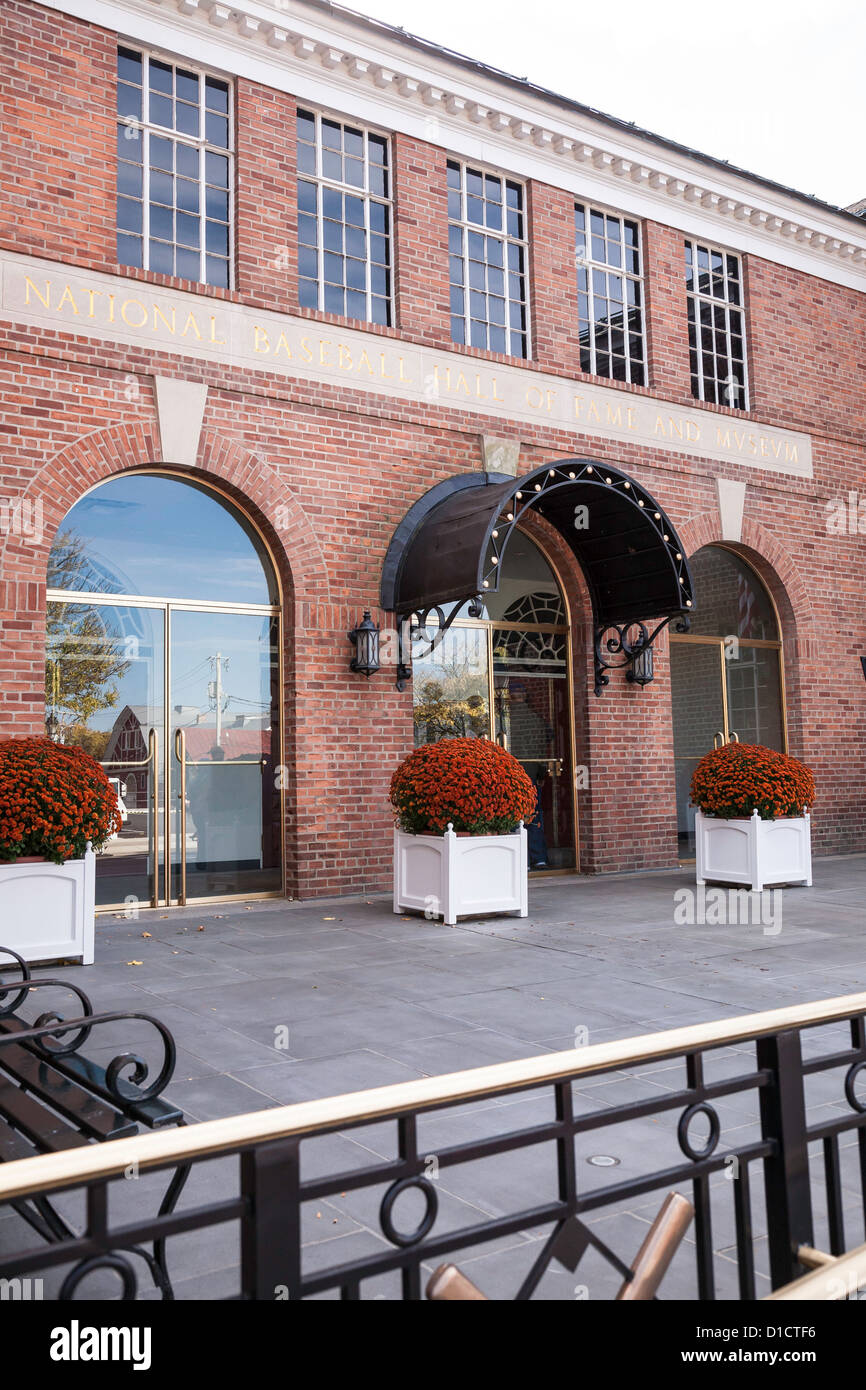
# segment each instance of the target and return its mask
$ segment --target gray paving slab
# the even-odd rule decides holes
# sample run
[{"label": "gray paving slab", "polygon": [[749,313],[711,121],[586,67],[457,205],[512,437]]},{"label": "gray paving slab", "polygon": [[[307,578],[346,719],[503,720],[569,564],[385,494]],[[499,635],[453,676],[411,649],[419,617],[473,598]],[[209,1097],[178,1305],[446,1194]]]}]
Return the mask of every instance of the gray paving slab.
[{"label": "gray paving slab", "polygon": [[[683,889],[694,891],[694,871],[531,881],[528,918],[488,917],[450,927],[410,914],[395,915],[385,895],[305,902],[236,903],[99,918],[95,966],[37,969],[37,981],[59,974],[88,991],[97,1010],[152,1013],[173,1029],[179,1060],[169,1094],[191,1119],[208,1119],[571,1048],[577,1028],[591,1044],[866,989],[866,856],[815,861],[815,887],[784,889],[774,901],[773,930],[759,920],[701,921],[696,894],[692,916],[682,920]],[[487,1213],[511,1212],[556,1194],[555,1146],[548,1142],[467,1164],[443,1167],[438,1176],[442,1228],[470,1227]],[[679,1163],[675,1110],[583,1132],[574,1143],[579,1191],[603,1191],[652,1167]],[[389,1248],[377,1224],[381,1192],[350,1192],[304,1210],[304,1268],[320,1269]],[[417,1138],[424,1154],[552,1119],[552,1095],[527,1092],[481,1100],[420,1118]],[[237,1229],[227,1227],[177,1240],[172,1263],[178,1298],[220,1298],[238,1292]],[[574,1086],[575,1110],[593,1116],[685,1087],[685,1064],[663,1061],[582,1080]],[[322,1136],[301,1146],[303,1179],[350,1172],[397,1153],[397,1127],[392,1121]],[[491,1296],[511,1297],[536,1258],[546,1231],[538,1227],[463,1251],[457,1260]],[[663,1196],[650,1192],[637,1199],[616,1199],[587,1217],[622,1258],[632,1258]],[[738,1296],[732,1187],[720,1174],[711,1184],[718,1297]],[[535,1296],[573,1301],[584,1283],[596,1298],[615,1292],[619,1278],[591,1251],[575,1274],[553,1266]],[[750,1091],[718,1101],[723,1150],[734,1149],[759,1137],[757,1094]],[[863,1239],[862,1191],[856,1139],[846,1134],[840,1142],[842,1198],[848,1232]],[[849,1114],[839,1070],[810,1076],[807,1088],[812,1123]],[[181,1205],[231,1196],[237,1184],[236,1160],[202,1164]],[[691,1233],[671,1267],[660,1296],[695,1298],[695,1247]],[[707,1053],[704,1074],[709,1082],[750,1072],[755,1048],[745,1045]],[[849,1045],[844,1024],[803,1034],[805,1057]],[[106,1025],[92,1049],[103,1062],[130,1045],[132,1024]],[[760,1292],[766,1287],[765,1222],[759,1172],[752,1182]],[[157,1195],[156,1186],[124,1184],[115,1201],[127,1217]],[[62,994],[38,985],[26,1005],[32,1016],[58,1004]],[[399,1282],[391,1276],[371,1282],[365,1297],[394,1298]],[[0,1214],[0,1249],[17,1237],[19,1217]],[[826,1201],[815,1182],[816,1239],[826,1236]],[[60,1202],[72,1219],[81,1217],[72,1194]],[[589,1165],[599,1153],[619,1160],[610,1168]],[[146,1032],[133,1037],[148,1059]]]}]

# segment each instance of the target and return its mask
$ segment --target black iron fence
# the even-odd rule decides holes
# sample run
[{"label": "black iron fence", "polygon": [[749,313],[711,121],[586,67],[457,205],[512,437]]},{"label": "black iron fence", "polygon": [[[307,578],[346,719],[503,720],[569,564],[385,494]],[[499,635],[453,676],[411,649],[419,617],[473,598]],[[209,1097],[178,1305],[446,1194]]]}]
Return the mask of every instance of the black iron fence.
[{"label": "black iron fence", "polygon": [[[47,1297],[141,1296],[133,1247],[164,1241],[169,1271],[196,1296],[264,1300],[322,1297],[419,1299],[432,1267],[454,1260],[493,1298],[607,1298],[627,1273],[642,1235],[666,1193],[677,1188],[692,1199],[696,1219],[660,1291],[659,1297],[755,1299],[805,1273],[797,1253],[816,1244],[835,1255],[866,1240],[866,1099],[857,1088],[866,1064],[866,993],[690,1027],[132,1137],[0,1165],[0,1295],[14,1296],[36,1279]],[[47,1246],[14,1219],[14,1202],[43,1197],[65,1207],[71,1234]],[[150,1204],[149,1176],[190,1162],[193,1173],[178,1209],[161,1215]]]}]

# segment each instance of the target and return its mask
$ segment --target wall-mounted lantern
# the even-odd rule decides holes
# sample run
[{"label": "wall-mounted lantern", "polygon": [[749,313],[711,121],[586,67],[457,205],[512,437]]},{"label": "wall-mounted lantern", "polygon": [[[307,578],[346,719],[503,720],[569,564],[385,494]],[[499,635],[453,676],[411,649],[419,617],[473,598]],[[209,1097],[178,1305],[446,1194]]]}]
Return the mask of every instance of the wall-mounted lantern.
[{"label": "wall-mounted lantern", "polygon": [[626,673],[626,682],[635,683],[642,687],[652,682],[654,678],[654,670],[653,649],[652,645],[647,644],[638,647],[632,659],[631,664]]},{"label": "wall-mounted lantern", "polygon": [[361,673],[368,677],[380,669],[379,651],[380,627],[372,621],[370,610],[365,610],[361,623],[346,635],[355,648],[355,653],[350,663],[350,670]]}]

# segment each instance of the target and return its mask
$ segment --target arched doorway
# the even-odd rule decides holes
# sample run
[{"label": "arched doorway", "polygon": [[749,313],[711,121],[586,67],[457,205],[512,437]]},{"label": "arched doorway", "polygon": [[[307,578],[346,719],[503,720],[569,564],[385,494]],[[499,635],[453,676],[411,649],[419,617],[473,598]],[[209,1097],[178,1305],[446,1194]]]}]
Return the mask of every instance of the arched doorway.
[{"label": "arched doorway", "polygon": [[52,548],[48,568],[46,679],[46,730],[53,739],[82,746],[98,759],[116,786],[121,803],[124,827],[97,862],[97,905],[104,908],[139,903],[154,906],[233,896],[273,895],[282,891],[280,594],[275,569],[261,536],[227,499],[206,486],[167,471],[133,472],[107,481],[84,496],[65,517]]},{"label": "arched doorway", "polygon": [[413,696],[416,745],[446,737],[484,737],[494,739],[514,753],[536,785],[541,813],[529,831],[529,865],[537,871],[573,870],[577,864],[572,731],[571,667],[567,608],[556,575],[538,546],[523,532],[513,534],[498,591],[485,596],[481,617],[471,617],[469,604],[442,606],[445,622],[457,606],[460,611],[440,635],[435,617],[427,621],[429,640],[417,632],[413,647]]},{"label": "arched doorway", "polygon": [[688,635],[670,634],[670,654],[679,851],[683,858],[694,858],[694,809],[689,803],[689,786],[696,763],[709,749],[733,739],[787,751],[781,630],[773,600],[755,570],[737,553],[719,545],[708,545],[689,560],[695,587],[695,609]]}]

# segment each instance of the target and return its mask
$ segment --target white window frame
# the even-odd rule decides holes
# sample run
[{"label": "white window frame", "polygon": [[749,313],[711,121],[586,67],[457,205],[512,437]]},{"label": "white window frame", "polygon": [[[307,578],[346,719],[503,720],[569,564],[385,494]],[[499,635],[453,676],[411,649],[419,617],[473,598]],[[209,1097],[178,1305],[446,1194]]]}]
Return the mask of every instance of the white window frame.
[{"label": "white window frame", "polygon": [[[198,154],[200,201],[199,218],[200,232],[198,283],[221,289],[206,278],[206,189],[206,153],[213,153],[228,159],[228,226],[227,289],[235,288],[235,87],[232,78],[226,74],[145,46],[118,35],[117,50],[128,49],[139,54],[142,60],[142,117],[116,114],[116,125],[140,130],[142,142],[142,269],[155,274],[165,273],[150,267],[150,134],[196,148]],[[228,92],[228,147],[210,144],[203,132],[198,138],[149,120],[149,67],[152,60],[178,70],[195,73],[199,80],[199,130],[206,131],[205,79],[211,78],[225,85]],[[122,79],[115,75],[115,103],[117,107],[117,89]],[[117,225],[116,235],[126,233]],[[176,248],[181,244],[175,239],[171,244]],[[190,279],[173,273],[175,278]],[[190,252],[196,248],[181,247]]]},{"label": "white window frame", "polygon": [[[511,297],[505,293],[507,350],[505,354],[521,361],[532,361],[533,351],[530,300],[531,291],[529,251],[530,247],[527,186],[525,180],[483,162],[465,158],[453,153],[447,153],[447,162],[461,167],[461,219],[455,219],[448,215],[448,226],[460,226],[463,232],[464,310],[463,317],[466,342],[456,345],[472,348],[469,273],[469,232],[497,238],[503,242],[505,274],[508,274],[507,247],[512,244],[522,247],[524,255],[524,294],[525,328],[511,328]],[[501,179],[504,195],[506,184],[511,183],[520,188],[524,236],[520,238],[512,236],[504,229],[498,233],[466,218],[467,174],[469,170]],[[517,357],[511,351],[511,335],[515,330],[524,333],[526,341],[526,356]],[[475,350],[496,352],[496,349],[475,347]],[[449,333],[451,318],[460,316],[451,314],[449,302]],[[451,284],[449,267],[449,300]]]},{"label": "white window frame", "polygon": [[[396,327],[395,294],[396,287],[395,246],[393,141],[391,133],[379,127],[343,114],[298,101],[297,114],[305,113],[315,118],[316,134],[317,170],[315,174],[297,168],[296,181],[314,183],[319,190],[326,187],[361,199],[364,205],[364,228],[366,240],[365,277],[366,322],[379,326]],[[365,188],[326,177],[321,171],[323,148],[321,126],[323,120],[361,130],[365,137],[373,136],[385,141],[388,161],[386,166],[388,190],[387,198],[369,190],[369,157],[365,138]],[[388,208],[389,280],[389,325],[378,325],[371,315],[373,292],[371,282],[370,236],[380,234],[372,231],[370,224],[370,205],[372,201]],[[320,190],[317,194],[317,255],[318,311],[333,312],[325,309],[324,300],[325,279],[324,274],[324,225],[323,200]],[[342,315],[353,320],[353,315]]]},{"label": "white window frame", "polygon": [[[745,411],[750,410],[750,385],[748,361],[748,346],[743,259],[740,254],[696,237],[686,236],[684,240],[684,271],[686,266],[686,248],[690,248],[692,256],[693,283],[691,288],[686,285],[687,298],[694,303],[698,367],[697,375],[699,395],[694,398],[710,404],[720,404]],[[742,405],[734,406],[728,401],[719,403],[706,394],[706,386],[703,370],[703,351],[700,335],[701,326],[699,308],[702,303],[709,304],[713,309],[722,308],[725,312],[725,322],[726,356],[728,368],[728,387],[734,379],[730,315],[731,308],[740,314],[742,326],[743,358],[743,381],[742,386],[744,401]],[[722,299],[699,291],[697,287],[698,279],[697,251],[699,247],[712,255],[714,252],[722,258],[726,297]],[[728,296],[728,279],[727,260],[729,256],[737,262],[740,300],[734,303]]]},{"label": "white window frame", "polygon": [[[625,318],[624,327],[626,376],[624,380],[607,373],[601,373],[603,378],[617,384],[633,384],[648,386],[649,378],[647,331],[647,298],[644,272],[643,225],[639,218],[600,203],[575,197],[574,209],[582,209],[584,217],[584,255],[577,238],[581,235],[575,225],[575,269],[577,273],[582,265],[587,268],[587,289],[590,329],[595,325],[595,292],[592,272],[596,270],[634,281],[640,286],[641,298],[640,306],[641,320],[640,334],[642,353],[643,382],[633,383],[631,358],[627,344],[628,335],[631,331],[627,326],[627,299],[623,299]],[[624,265],[617,267],[605,261],[597,261],[592,256],[591,216],[593,212],[615,219],[624,225],[620,243],[625,253],[624,224],[627,220],[637,228],[638,272],[628,271]],[[589,374],[597,375],[597,346],[593,332],[589,341],[590,363]],[[579,280],[576,272],[575,280],[579,294]],[[578,353],[582,354],[583,349],[579,342]],[[578,336],[580,332],[580,321],[578,317]]]}]

